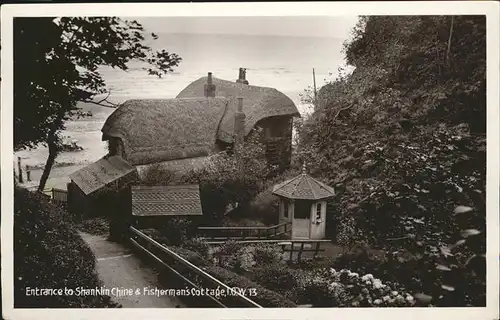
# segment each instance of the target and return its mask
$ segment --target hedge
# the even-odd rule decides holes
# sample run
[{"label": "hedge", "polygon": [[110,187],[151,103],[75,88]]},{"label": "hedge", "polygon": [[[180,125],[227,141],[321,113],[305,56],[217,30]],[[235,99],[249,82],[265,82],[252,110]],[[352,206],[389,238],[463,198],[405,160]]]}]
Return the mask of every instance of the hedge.
[{"label": "hedge", "polygon": [[16,186],[14,198],[14,308],[86,308],[90,307],[103,308],[120,306],[112,301],[109,296],[84,295],[80,296],[74,295],[27,295],[27,288],[52,289],[100,288],[101,284],[95,269],[95,256],[89,247],[78,234],[68,214],[60,208],[51,204],[42,196]]}]

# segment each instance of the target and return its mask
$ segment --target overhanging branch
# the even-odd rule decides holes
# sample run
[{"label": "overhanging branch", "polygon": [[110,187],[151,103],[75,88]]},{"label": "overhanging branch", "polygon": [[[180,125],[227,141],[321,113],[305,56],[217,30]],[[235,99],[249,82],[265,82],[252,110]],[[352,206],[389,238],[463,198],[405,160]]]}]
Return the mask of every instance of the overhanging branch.
[{"label": "overhanging branch", "polygon": [[96,101],[89,99],[85,99],[81,100],[82,102],[89,103],[105,107],[112,108],[116,108],[120,106],[121,104],[114,103],[108,100],[109,97],[111,93],[109,90],[107,96],[100,100]]}]

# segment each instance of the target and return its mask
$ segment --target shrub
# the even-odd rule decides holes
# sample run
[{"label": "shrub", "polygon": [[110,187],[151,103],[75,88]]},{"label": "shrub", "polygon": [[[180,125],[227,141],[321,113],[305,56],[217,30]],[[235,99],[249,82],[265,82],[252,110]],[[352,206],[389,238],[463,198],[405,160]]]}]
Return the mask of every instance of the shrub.
[{"label": "shrub", "polygon": [[256,196],[250,203],[243,211],[240,216],[253,219],[258,219],[269,225],[277,224],[279,219],[279,198],[272,194],[272,187],[270,187],[256,195]]},{"label": "shrub", "polygon": [[285,297],[254,282],[245,277],[220,267],[212,266],[205,269],[215,277],[229,286],[254,290],[256,294],[255,296],[251,295],[247,290],[247,297],[264,307],[296,307],[296,304],[285,298]]},{"label": "shrub", "polygon": [[300,278],[301,270],[294,270],[290,268],[287,268],[281,265],[274,264],[261,267],[257,267],[252,270],[252,278],[257,282],[263,286],[274,291],[284,294],[296,287],[300,285]]},{"label": "shrub", "polygon": [[30,296],[26,294],[26,287],[60,289],[69,288],[74,289],[78,287],[89,288],[101,287],[101,284],[95,270],[95,257],[91,250],[68,220],[68,215],[57,207],[52,205],[40,195],[32,193],[27,190],[16,187],[14,197],[14,308],[57,308],[118,307],[108,296],[70,295]]},{"label": "shrub", "polygon": [[170,249],[182,257],[195,265],[199,267],[205,267],[211,265],[211,263],[209,262],[202,256],[198,253],[190,250],[186,248],[173,246],[168,248],[170,248]]},{"label": "shrub", "polygon": [[249,270],[255,266],[261,267],[267,265],[280,264],[285,261],[280,247],[271,245],[257,245],[253,246],[240,244],[233,241],[229,241],[224,244],[215,248],[213,254],[216,259],[218,265],[232,270],[241,272]]},{"label": "shrub", "polygon": [[316,275],[306,280],[301,286],[297,286],[293,293],[297,302],[301,304],[311,304],[316,307],[342,307],[346,300],[343,286],[339,285],[330,287],[330,284],[326,278]]},{"label": "shrub", "polygon": [[234,241],[228,241],[223,244],[214,248],[212,254],[214,258],[215,263],[220,266],[228,269],[233,270],[241,269],[242,265],[245,265],[245,261],[242,261],[242,252],[239,251],[243,248],[242,245]]},{"label": "shrub", "polygon": [[274,245],[258,244],[253,249],[253,259],[257,265],[265,265],[280,264],[284,262],[284,258],[282,250],[279,246]]},{"label": "shrub", "polygon": [[193,221],[187,218],[172,217],[168,217],[161,225],[157,227],[157,228],[168,241],[168,245],[180,245],[184,243],[194,232],[195,227]]},{"label": "shrub", "polygon": [[183,246],[187,249],[198,252],[198,253],[204,257],[208,257],[210,252],[211,252],[210,248],[210,244],[209,246],[204,239],[200,238],[192,238],[194,239],[187,240],[184,244]]},{"label": "shrub", "polygon": [[190,183],[196,183],[200,184],[200,195],[203,207],[204,217],[207,223],[215,223],[220,224],[228,207],[246,206],[262,189],[263,181],[268,173],[265,157],[265,148],[259,140],[260,131],[256,129],[248,137],[247,141],[242,146],[238,147],[237,154],[233,155],[228,152],[222,152],[213,156],[208,164],[204,167],[200,169],[194,169],[185,174],[182,178],[183,181]]},{"label": "shrub", "polygon": [[194,264],[203,267],[205,271],[230,287],[237,287],[239,288],[250,289],[256,293],[256,297],[247,289],[246,295],[247,297],[265,307],[295,307],[295,304],[281,295],[273,291],[269,290],[245,277],[221,267],[212,265],[207,260],[203,259],[200,255],[185,248],[173,247],[171,249],[178,254]]},{"label": "shrub", "polygon": [[347,268],[360,273],[365,273],[369,272],[386,281],[402,283],[409,292],[417,294],[424,294],[433,305],[445,307],[466,306],[484,306],[486,302],[485,267],[485,238],[484,233],[474,228],[477,226],[467,219],[467,215],[472,215],[473,207],[460,206],[454,211],[463,213],[455,214],[456,220],[463,220],[457,223],[463,230],[453,245],[437,245],[435,241],[414,240],[413,246],[420,249],[395,251],[384,256],[370,255],[365,252],[357,254],[347,254],[340,257],[332,264],[336,268]]},{"label": "shrub", "polygon": [[101,217],[94,217],[96,218],[91,218],[83,220],[82,222],[77,225],[77,228],[82,231],[93,235],[107,235],[109,232],[109,223],[108,219]]}]

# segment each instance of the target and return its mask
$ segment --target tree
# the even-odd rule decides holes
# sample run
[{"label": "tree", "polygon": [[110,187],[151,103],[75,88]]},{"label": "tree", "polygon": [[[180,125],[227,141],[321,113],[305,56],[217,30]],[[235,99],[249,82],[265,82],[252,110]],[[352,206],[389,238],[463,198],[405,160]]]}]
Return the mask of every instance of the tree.
[{"label": "tree", "polygon": [[[47,18],[14,18],[14,146],[16,150],[35,147],[40,144],[48,145],[49,154],[39,186],[39,191],[43,190],[53,164],[61,146],[60,132],[65,128],[65,121],[73,117],[83,116],[76,102],[87,102],[109,107],[117,106],[108,100],[110,93],[98,70],[99,66],[109,66],[123,70],[128,70],[128,64],[132,61],[143,62],[143,68],[148,74],[160,77],[169,72],[181,62],[181,58],[174,53],[170,53],[165,50],[155,51],[143,43],[147,36],[143,27],[136,21],[123,20],[116,17],[77,17]],[[159,37],[152,33],[148,36],[155,40]],[[103,99],[95,100],[97,95],[106,95]]]}]

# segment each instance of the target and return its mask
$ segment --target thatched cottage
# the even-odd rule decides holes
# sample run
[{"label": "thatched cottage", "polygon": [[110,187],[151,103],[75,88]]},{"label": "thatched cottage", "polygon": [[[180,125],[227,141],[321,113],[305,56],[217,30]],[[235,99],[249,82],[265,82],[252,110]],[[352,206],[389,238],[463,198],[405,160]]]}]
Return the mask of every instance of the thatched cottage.
[{"label": "thatched cottage", "polygon": [[292,131],[292,118],[300,115],[293,101],[277,89],[248,85],[244,70],[240,69],[240,78],[235,82],[217,79],[210,74],[195,81],[188,86],[174,99],[128,100],[109,116],[102,129],[102,139],[109,142],[109,155],[119,155],[132,165],[138,168],[139,174],[149,165],[159,163],[165,164],[174,170],[179,170],[203,165],[209,155],[232,147],[239,137],[243,140],[257,125],[263,129],[262,140],[267,147],[267,157],[269,164],[278,165],[282,168],[289,166],[291,155]]}]

